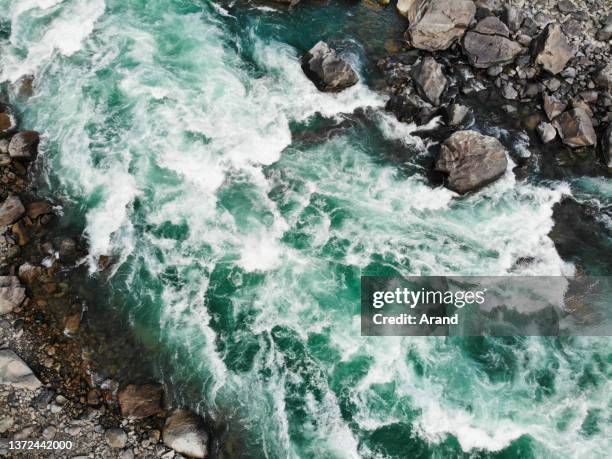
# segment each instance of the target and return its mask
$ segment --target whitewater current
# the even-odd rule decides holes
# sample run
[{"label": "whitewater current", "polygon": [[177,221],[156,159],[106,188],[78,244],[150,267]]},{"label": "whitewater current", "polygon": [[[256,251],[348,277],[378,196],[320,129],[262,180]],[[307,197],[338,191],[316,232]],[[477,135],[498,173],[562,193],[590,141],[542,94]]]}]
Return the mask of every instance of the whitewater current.
[{"label": "whitewater current", "polygon": [[309,23],[288,16],[328,21],[327,31],[363,12],[361,5],[327,4],[278,11],[269,6],[233,8],[197,0],[0,0],[1,78],[15,84],[23,75],[35,75],[35,95],[17,104],[24,125],[42,132],[41,160],[49,189],[66,210],[82,220],[92,276],[102,255],[113,259],[113,306],[128,317],[134,334],[157,351],[163,378],[179,402],[240,427],[233,454],[244,457],[295,458],[506,457],[606,457],[610,450],[610,339],[601,338],[361,338],[359,318],[359,279],[362,274],[463,275],[561,275],[571,273],[574,265],[561,259],[548,235],[553,226],[553,205],[578,189],[581,199],[609,199],[609,184],[591,178],[577,184],[518,180],[510,170],[497,183],[464,198],[428,182],[420,163],[428,142],[413,135],[416,127],[400,123],[384,112],[385,96],[367,86],[363,43],[347,34],[338,45],[362,76],[359,84],[337,95],[318,92],[299,67],[299,55],[320,38],[310,32]]}]

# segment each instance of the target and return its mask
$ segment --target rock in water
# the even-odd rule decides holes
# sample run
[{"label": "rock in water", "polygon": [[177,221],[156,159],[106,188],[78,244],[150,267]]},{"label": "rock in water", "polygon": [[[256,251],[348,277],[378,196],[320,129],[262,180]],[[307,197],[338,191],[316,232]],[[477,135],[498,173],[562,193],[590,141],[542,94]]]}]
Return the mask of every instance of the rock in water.
[{"label": "rock in water", "polygon": [[532,43],[532,53],[535,63],[540,64],[544,69],[553,74],[558,74],[564,69],[568,61],[574,57],[575,51],[570,45],[565,35],[558,24],[551,23],[545,29]]},{"label": "rock in water", "polygon": [[22,286],[18,277],[14,276],[0,276],[0,316],[8,313],[22,304],[26,297],[26,289]]},{"label": "rock in water", "polygon": [[320,41],[308,52],[302,57],[302,68],[308,78],[312,80],[319,90],[329,92],[337,92],[356,84],[359,79],[357,74],[347,62],[337,56],[335,51],[329,47],[327,43]]},{"label": "rock in water", "polygon": [[39,141],[39,134],[35,131],[23,131],[14,135],[9,145],[9,154],[12,158],[24,161],[31,161],[36,159]]},{"label": "rock in water", "polygon": [[470,31],[465,36],[463,44],[464,50],[472,66],[479,68],[486,68],[498,65],[503,65],[512,62],[523,49],[519,44],[501,35],[486,35],[481,33]]},{"label": "rock in water", "polygon": [[0,385],[7,385],[16,388],[32,390],[35,390],[41,387],[41,383],[28,366],[24,363],[22,359],[9,349],[2,349],[0,352]]},{"label": "rock in water", "polygon": [[406,38],[414,47],[430,51],[434,51],[447,49],[456,39],[462,37],[476,13],[476,8],[473,0],[430,0],[423,14],[413,22],[412,21],[406,32]]},{"label": "rock in water", "polygon": [[9,196],[0,207],[0,227],[11,225],[24,215],[26,211],[23,205],[18,197],[14,196]]},{"label": "rock in water", "polygon": [[496,138],[483,135],[476,131],[457,131],[443,143],[440,155],[436,163],[436,169],[448,175],[448,179],[446,184],[448,188],[461,194],[478,189],[496,180],[505,173],[508,163],[505,149]]},{"label": "rock in water", "polygon": [[597,140],[596,134],[590,117],[585,110],[579,108],[575,108],[565,112],[556,118],[553,123],[564,143],[571,147],[576,147],[591,146],[596,144]]},{"label": "rock in water", "polygon": [[433,58],[427,55],[418,66],[414,68],[412,75],[416,89],[422,97],[435,106],[440,106],[440,99],[447,87],[448,82],[442,70],[442,66]]},{"label": "rock in water", "polygon": [[162,411],[161,403],[162,399],[162,388],[157,385],[127,385],[118,395],[118,399],[122,416],[135,419],[143,418],[154,415]]},{"label": "rock in water", "polygon": [[208,455],[208,434],[205,429],[203,420],[195,414],[185,410],[176,410],[166,421],[163,431],[163,441],[167,446],[184,455],[195,458],[206,458]]}]

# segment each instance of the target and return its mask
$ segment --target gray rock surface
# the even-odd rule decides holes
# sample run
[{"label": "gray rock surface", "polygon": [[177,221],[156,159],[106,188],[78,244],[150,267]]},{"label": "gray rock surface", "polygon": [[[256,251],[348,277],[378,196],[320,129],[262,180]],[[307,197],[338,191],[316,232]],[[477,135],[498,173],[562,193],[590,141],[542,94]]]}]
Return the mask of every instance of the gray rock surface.
[{"label": "gray rock surface", "polygon": [[197,458],[206,458],[208,455],[208,433],[206,432],[203,420],[195,414],[185,410],[176,410],[166,421],[163,431],[163,440],[165,444],[177,452],[190,457]]},{"label": "gray rock surface", "polygon": [[575,108],[566,112],[554,119],[553,123],[559,134],[563,142],[570,147],[576,147],[591,146],[597,144],[597,137],[590,117],[585,110],[579,108]]},{"label": "gray rock surface", "polygon": [[508,164],[505,147],[495,138],[483,135],[475,131],[457,131],[442,144],[440,155],[436,163],[436,169],[448,175],[446,185],[447,187],[461,194],[478,189],[496,180],[505,173]]},{"label": "gray rock surface", "polygon": [[351,66],[344,60],[337,56],[336,52],[327,43],[320,41],[309,51],[302,57],[302,68],[307,77],[312,81],[319,90],[329,92],[337,92],[347,88],[356,84],[359,79],[357,74]]},{"label": "gray rock surface", "polygon": [[414,68],[412,75],[415,86],[419,94],[426,100],[436,106],[440,106],[440,100],[448,85],[448,81],[442,70],[444,68],[432,57],[428,56],[423,59],[419,65]]},{"label": "gray rock surface", "polygon": [[19,356],[9,349],[0,349],[0,385],[7,385],[10,387],[31,390],[35,390],[41,387],[41,383],[31,370]]},{"label": "gray rock surface", "polygon": [[0,276],[0,316],[8,313],[22,304],[26,297],[26,290],[21,284],[18,277],[14,276]]},{"label": "gray rock surface", "polygon": [[479,21],[473,30],[476,32],[487,35],[499,35],[507,38],[510,36],[510,32],[508,28],[501,20],[494,16],[489,16]]},{"label": "gray rock surface", "polygon": [[503,65],[512,62],[523,49],[521,45],[505,37],[498,35],[487,35],[470,31],[465,34],[463,45],[464,50],[472,66],[479,68],[486,68],[498,65]]},{"label": "gray rock surface", "polygon": [[562,72],[569,60],[574,57],[575,51],[570,45],[567,38],[558,24],[549,24],[541,34],[532,42],[532,54],[535,63],[541,65],[544,69],[553,74],[557,74]]}]

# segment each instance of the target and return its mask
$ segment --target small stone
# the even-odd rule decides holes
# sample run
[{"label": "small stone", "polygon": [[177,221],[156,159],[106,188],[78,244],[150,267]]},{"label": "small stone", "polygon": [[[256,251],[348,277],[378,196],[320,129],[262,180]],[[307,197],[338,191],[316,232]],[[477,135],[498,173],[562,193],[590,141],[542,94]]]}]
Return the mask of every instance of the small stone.
[{"label": "small stone", "polygon": [[518,93],[515,88],[511,84],[507,83],[502,86],[501,91],[503,97],[508,100],[516,100],[518,97]]},{"label": "small stone", "polygon": [[49,426],[43,430],[42,433],[43,438],[47,440],[51,440],[55,437],[57,430],[54,426]]},{"label": "small stone", "polygon": [[500,20],[494,16],[490,16],[480,20],[474,29],[475,33],[476,32],[487,35],[499,35],[507,38],[510,36],[510,32],[507,26]]},{"label": "small stone", "polygon": [[118,455],[119,459],[134,459],[134,453],[132,449],[131,448],[123,451]]},{"label": "small stone", "polygon": [[596,39],[600,41],[607,41],[611,39],[612,39],[612,13],[610,13],[607,17],[602,28],[596,33]]},{"label": "small stone", "polygon": [[122,429],[116,428],[111,428],[106,430],[104,434],[107,444],[113,448],[120,449],[124,448],[127,442],[127,435]]},{"label": "small stone", "polygon": [[551,142],[555,138],[557,134],[555,129],[551,123],[543,122],[538,126],[537,130],[541,140],[544,144]]},{"label": "small stone", "polygon": [[[76,313],[71,315],[66,318],[63,333],[67,336],[72,336],[76,335],[79,330],[80,326],[81,318],[81,313]],[[89,396],[88,398],[88,404],[89,402]],[[96,404],[98,403],[93,403]]]},{"label": "small stone", "polygon": [[505,21],[510,30],[514,32],[518,31],[523,21],[523,15],[521,11],[517,8],[509,4],[507,4],[505,8],[504,17]]},{"label": "small stone", "polygon": [[545,94],[543,96],[543,106],[549,120],[552,120],[559,115],[564,112],[567,107],[566,103],[560,101],[557,97]]},{"label": "small stone", "polygon": [[14,419],[11,417],[7,416],[7,417],[0,418],[0,434],[3,434],[13,427],[14,423]]}]

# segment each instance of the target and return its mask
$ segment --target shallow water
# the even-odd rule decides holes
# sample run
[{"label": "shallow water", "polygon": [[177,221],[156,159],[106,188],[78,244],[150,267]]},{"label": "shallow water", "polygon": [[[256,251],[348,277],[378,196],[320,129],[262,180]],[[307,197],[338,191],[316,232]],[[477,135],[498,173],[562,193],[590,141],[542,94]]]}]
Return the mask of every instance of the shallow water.
[{"label": "shallow water", "polygon": [[[89,242],[91,272],[102,254],[116,259],[108,306],[128,318],[135,337],[160,356],[157,365],[175,400],[230,424],[229,457],[604,457],[610,439],[610,340],[590,338],[361,338],[359,326],[359,277],[363,274],[559,275],[573,272],[573,261],[563,261],[548,235],[553,226],[553,206],[573,192],[578,200],[610,208],[609,181],[599,178],[539,182],[536,176],[518,180],[512,172],[480,192],[461,198],[425,179],[426,142],[382,110],[386,98],[365,84],[377,78],[372,61],[401,34],[401,22],[392,11],[346,2],[301,5],[290,12],[267,5],[217,4],[196,1],[0,0],[5,15],[1,62],[2,78],[15,81],[27,73],[36,75],[35,97],[18,103],[24,125],[45,133],[42,162],[50,191]],[[360,70],[361,84],[337,95],[319,93],[301,72],[298,56],[320,38],[331,39]],[[608,230],[596,236],[609,247],[609,221],[602,217]]]}]

